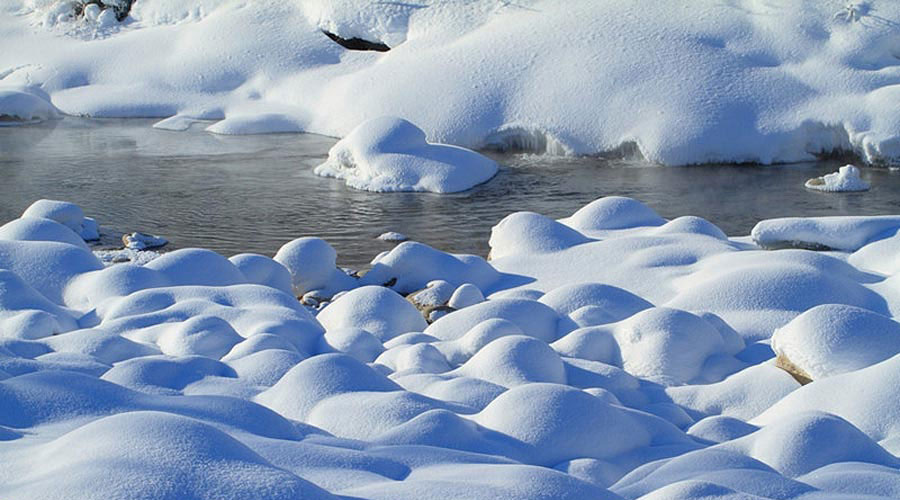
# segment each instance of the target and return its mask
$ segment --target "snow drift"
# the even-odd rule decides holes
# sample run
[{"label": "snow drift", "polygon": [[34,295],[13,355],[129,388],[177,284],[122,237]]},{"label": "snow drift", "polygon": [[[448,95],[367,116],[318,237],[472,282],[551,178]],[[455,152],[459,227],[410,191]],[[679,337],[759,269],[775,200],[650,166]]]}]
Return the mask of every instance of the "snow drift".
[{"label": "snow drift", "polygon": [[[3,85],[39,85],[65,114],[99,116],[187,117],[226,120],[211,130],[227,134],[299,130],[344,137],[366,120],[380,116],[400,116],[418,125],[432,141],[472,148],[526,149],[548,153],[593,154],[634,144],[646,160],[670,165],[721,161],[770,163],[804,160],[823,153],[852,150],[869,162],[896,162],[900,157],[900,85],[900,63],[896,33],[900,4],[887,0],[852,3],[812,0],[789,3],[700,0],[691,3],[523,0],[518,2],[433,0],[415,3],[380,3],[361,0],[282,2],[207,0],[135,2],[125,22],[104,27],[79,20],[46,22],[53,1],[11,0],[2,5],[0,71]],[[387,45],[388,52],[351,52],[323,34]]]}]

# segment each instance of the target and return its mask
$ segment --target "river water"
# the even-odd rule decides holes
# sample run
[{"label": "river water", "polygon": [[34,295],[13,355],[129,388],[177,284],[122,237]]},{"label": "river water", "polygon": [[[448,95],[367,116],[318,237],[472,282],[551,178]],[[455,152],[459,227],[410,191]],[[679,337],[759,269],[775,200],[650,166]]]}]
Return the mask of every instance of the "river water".
[{"label": "river water", "polygon": [[714,165],[690,167],[661,167],[634,160],[591,158],[559,158],[530,155],[493,155],[502,166],[496,178],[467,192],[445,195],[422,193],[368,193],[347,188],[341,181],[316,177],[311,170],[324,159],[335,139],[302,133],[249,136],[215,136],[198,127],[182,133],[152,129],[152,119],[104,120],[68,118],[33,126],[0,128],[0,224],[15,218],[36,199],[47,198],[76,202],[100,222],[105,244],[113,244],[123,232],[141,231],[161,235],[172,241],[168,248],[205,247],[227,255],[245,251],[272,255],[284,243],[296,237],[313,235],[325,238],[337,249],[341,265],[359,268],[392,244],[375,239],[382,232],[395,231],[446,251],[487,255],[490,228],[511,211],[529,210],[559,219],[600,196],[615,195],[635,197],[665,216],[698,215],[712,221],[730,235],[745,235],[761,219],[784,216],[900,214],[900,172],[872,168],[863,170],[863,177],[874,185],[867,193],[825,194],[804,189],[804,180],[836,170],[841,163],[829,161],[777,166]]}]

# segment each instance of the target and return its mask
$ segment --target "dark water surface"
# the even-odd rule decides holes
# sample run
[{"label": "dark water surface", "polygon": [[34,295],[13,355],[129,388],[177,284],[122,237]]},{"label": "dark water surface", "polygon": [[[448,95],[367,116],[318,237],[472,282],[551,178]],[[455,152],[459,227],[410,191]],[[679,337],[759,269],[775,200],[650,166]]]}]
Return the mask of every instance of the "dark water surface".
[{"label": "dark water surface", "polygon": [[346,188],[341,181],[316,177],[311,169],[325,158],[334,139],[314,135],[284,134],[252,136],[215,136],[197,128],[181,133],[153,129],[149,120],[95,120],[68,118],[35,126],[0,128],[0,224],[17,217],[36,199],[47,198],[76,202],[99,221],[109,243],[124,232],[140,231],[162,235],[171,241],[170,248],[201,246],[229,255],[245,251],[271,255],[284,243],[298,236],[322,236],[338,250],[340,264],[361,267],[379,252],[393,245],[374,239],[384,231],[397,231],[446,251],[487,255],[490,228],[511,211],[528,210],[556,218],[567,216],[586,203],[608,194],[639,198],[664,216],[699,215],[717,224],[729,235],[745,235],[761,219],[784,216],[900,214],[900,172],[864,168],[863,177],[874,185],[870,192],[829,194],[805,190],[804,180],[836,170],[839,162],[816,162],[783,166],[735,166],[661,167],[634,161],[591,158],[557,158],[528,155],[495,156],[503,166],[495,179],[468,192],[446,195],[419,193],[369,193]]}]

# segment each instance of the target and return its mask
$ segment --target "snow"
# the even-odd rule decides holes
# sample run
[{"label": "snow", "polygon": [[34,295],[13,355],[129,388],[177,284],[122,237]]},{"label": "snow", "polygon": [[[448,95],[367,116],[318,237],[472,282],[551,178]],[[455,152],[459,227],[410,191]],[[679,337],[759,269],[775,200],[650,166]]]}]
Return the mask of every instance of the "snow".
[{"label": "snow", "polygon": [[[619,2],[525,0],[517,3],[476,0],[466,2],[378,3],[350,0],[274,4],[203,0],[136,2],[124,23],[110,19],[111,10],[88,9],[87,20],[74,18],[67,2],[13,0],[4,4],[0,34],[6,43],[0,62],[4,87],[40,87],[58,109],[70,115],[168,117],[204,114],[223,121],[210,127],[215,133],[310,132],[346,138],[354,128],[376,117],[399,116],[419,126],[435,142],[471,148],[525,149],[556,154],[592,154],[632,147],[650,161],[668,165],[721,161],[770,163],[806,160],[822,153],[851,150],[868,162],[895,162],[900,155],[897,99],[898,67],[893,32],[900,6],[886,0],[853,3],[806,1],[793,5],[703,0],[687,5],[664,3],[623,5]],[[322,33],[386,44],[389,52],[349,52]],[[17,93],[17,102],[36,102]]]},{"label": "snow", "polygon": [[382,234],[378,236],[378,239],[383,241],[390,242],[402,242],[410,239],[404,234],[399,232],[389,231]]},{"label": "snow", "polygon": [[317,175],[345,180],[348,186],[358,189],[378,192],[393,191],[427,191],[439,193],[449,193],[467,190],[490,179],[496,174],[498,167],[495,162],[473,151],[458,147],[426,142],[425,132],[406,120],[394,117],[382,117],[369,120],[361,124],[329,150],[328,160],[314,170]]},{"label": "snow", "polygon": [[771,344],[775,353],[785,358],[810,378],[817,379],[861,369],[900,354],[900,324],[885,316],[857,307],[833,304],[826,304],[808,310],[774,333]]},{"label": "snow", "polygon": [[39,88],[14,85],[10,86],[0,83],[0,125],[4,125],[34,122],[60,118],[59,112],[50,102],[50,97]]},{"label": "snow", "polygon": [[294,293],[300,296],[312,291],[329,298],[339,292],[354,287],[354,280],[336,267],[336,253],[330,245],[320,238],[308,237],[302,237],[294,240],[282,246],[274,256],[274,260],[286,268],[290,272]]},{"label": "snow", "polygon": [[[287,243],[274,258],[252,253],[226,257],[205,249],[178,249],[144,264],[124,263],[104,267],[80,237],[86,218],[79,207],[61,202],[39,202],[0,229],[0,463],[0,496],[14,498],[102,498],[122,496],[153,498],[656,498],[694,500],[706,498],[895,498],[900,488],[900,379],[900,301],[892,252],[896,245],[897,217],[763,220],[763,234],[840,249],[824,252],[799,249],[765,250],[745,237],[729,238],[707,220],[688,216],[666,221],[639,201],[616,197],[597,200],[561,221],[521,211],[502,220],[492,236],[492,260],[454,254],[406,241],[378,259],[361,279],[336,268],[337,254],[326,241],[308,236]],[[804,386],[784,368],[800,370],[810,378]],[[322,299],[312,308],[297,300],[299,294]],[[439,309],[445,314],[429,324],[425,316]]]},{"label": "snow", "polygon": [[871,217],[849,216],[835,216],[833,217],[817,217],[803,218],[791,217],[765,220],[758,223],[751,232],[754,242],[762,247],[773,248],[792,246],[851,251],[858,250],[868,244],[895,233],[900,227],[900,216],[877,216]]},{"label": "snow", "polygon": [[395,292],[383,287],[373,286],[365,286],[351,291],[341,296],[326,307],[317,317],[318,321],[328,330],[339,328],[360,328],[370,333],[383,342],[404,333],[424,331],[427,325],[418,310],[409,302]]},{"label": "snow", "polygon": [[858,167],[851,165],[845,165],[836,172],[828,174],[822,177],[811,179],[806,182],[805,186],[810,189],[827,192],[843,192],[866,191],[870,189],[870,184],[861,179]]}]

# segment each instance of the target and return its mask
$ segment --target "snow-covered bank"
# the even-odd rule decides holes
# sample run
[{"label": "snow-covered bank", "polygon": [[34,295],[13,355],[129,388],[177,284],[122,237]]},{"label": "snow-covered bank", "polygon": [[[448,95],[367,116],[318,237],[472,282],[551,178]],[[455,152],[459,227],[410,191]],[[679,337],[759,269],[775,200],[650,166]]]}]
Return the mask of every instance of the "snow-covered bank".
[{"label": "snow-covered bank", "polygon": [[493,259],[447,253],[409,241],[378,257],[370,271],[358,279],[335,268],[335,252],[324,240],[306,237],[287,243],[273,259],[252,253],[225,257],[203,249],[178,249],[142,265],[118,264],[105,268],[84,243],[85,214],[69,203],[41,201],[0,229],[0,464],[0,495],[4,498],[509,498],[514,499],[895,498],[900,490],[900,394],[896,391],[900,345],[898,269],[878,257],[897,247],[897,217],[774,221],[779,239],[824,241],[843,251],[764,250],[742,238],[730,239],[703,218],[687,216],[666,221],[637,200],[615,197],[598,199],[565,219],[553,220],[534,213],[514,213],[496,225],[491,240]]},{"label": "snow-covered bank", "polygon": [[[62,111],[73,114],[224,119],[211,130],[226,133],[300,130],[343,137],[363,121],[380,116],[400,116],[422,127],[432,141],[477,149],[487,146],[589,155],[635,145],[647,160],[667,164],[756,161],[762,163],[796,161],[836,150],[852,150],[869,162],[900,162],[900,60],[896,35],[900,4],[890,0],[854,2],[811,0],[783,3],[751,0],[678,2],[593,0],[561,1],[432,0],[416,3],[371,2],[362,0],[279,2],[232,0],[136,1],[126,22],[112,26],[74,26],[83,21],[43,24],[53,1],[11,0],[0,5],[0,77],[3,84],[39,85]],[[350,51],[322,32],[348,40],[354,38],[391,47],[388,52]]]}]

